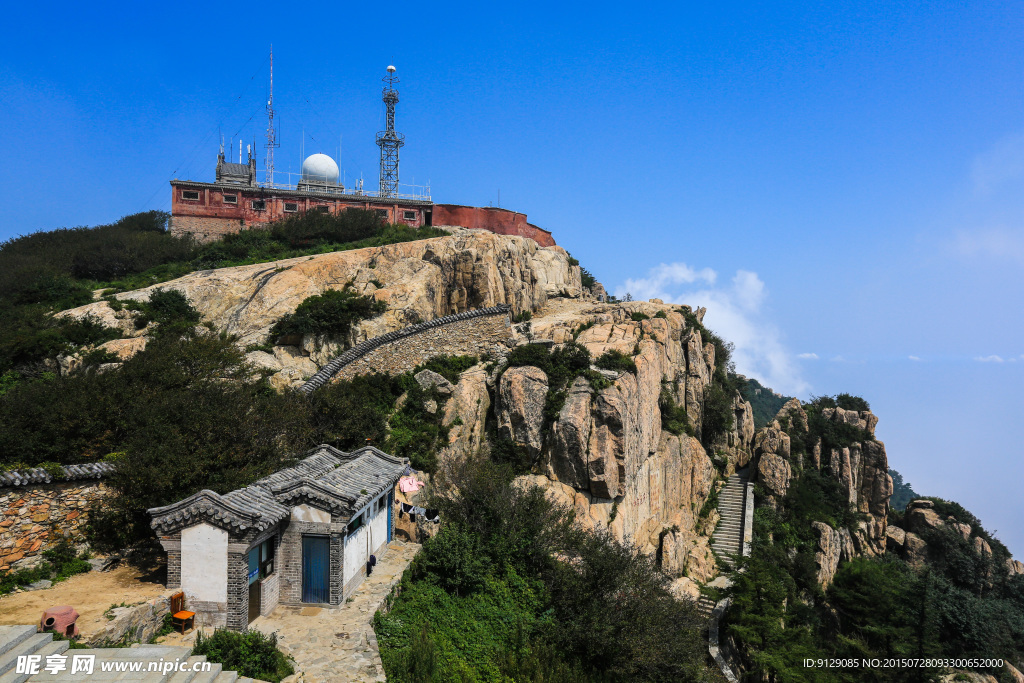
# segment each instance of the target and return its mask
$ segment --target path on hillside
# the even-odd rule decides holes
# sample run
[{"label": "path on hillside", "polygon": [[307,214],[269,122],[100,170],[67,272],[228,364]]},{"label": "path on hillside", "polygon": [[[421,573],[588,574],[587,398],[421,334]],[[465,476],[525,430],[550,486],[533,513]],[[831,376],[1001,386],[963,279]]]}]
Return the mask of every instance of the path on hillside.
[{"label": "path on hillside", "polygon": [[336,683],[340,681],[355,683],[386,680],[372,623],[374,614],[395,585],[420,548],[419,544],[393,540],[373,571],[345,604],[327,608],[278,605],[269,616],[258,618],[249,625],[268,634],[276,631],[280,649],[295,659],[296,675],[284,680],[288,683]]}]

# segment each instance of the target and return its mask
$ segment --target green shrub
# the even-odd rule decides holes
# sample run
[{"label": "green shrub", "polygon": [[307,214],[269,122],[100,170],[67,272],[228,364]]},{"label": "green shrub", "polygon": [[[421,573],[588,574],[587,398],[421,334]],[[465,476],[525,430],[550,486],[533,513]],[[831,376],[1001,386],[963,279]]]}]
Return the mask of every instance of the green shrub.
[{"label": "green shrub", "polygon": [[293,667],[287,657],[277,649],[277,634],[267,635],[260,631],[254,629],[243,632],[230,631],[225,629],[216,629],[210,637],[198,631],[192,651],[193,656],[205,656],[208,661],[221,663],[224,669],[237,671],[239,675],[277,683],[294,673]]},{"label": "green shrub", "polygon": [[655,314],[654,318],[663,319],[667,319],[667,315],[665,311],[661,310],[660,310]]},{"label": "green shrub", "polygon": [[513,316],[512,321],[514,323],[520,323],[532,320],[532,311],[526,309],[517,314]]},{"label": "green shrub", "polygon": [[377,316],[386,310],[386,304],[372,297],[360,295],[346,287],[342,290],[327,290],[322,294],[309,297],[300,304],[293,313],[286,314],[272,326],[269,335],[272,340],[285,335],[328,335],[346,338],[349,334],[354,323]]},{"label": "green shrub", "polygon": [[609,349],[597,359],[594,363],[598,368],[622,372],[630,372],[636,375],[637,369],[634,358],[613,349]]},{"label": "green shrub", "polygon": [[701,438],[706,450],[710,450],[716,440],[732,428],[734,419],[732,407],[733,397],[726,388],[717,382],[713,382],[705,387],[701,431]]},{"label": "green shrub", "polygon": [[845,410],[866,411],[870,411],[870,404],[863,398],[846,393],[839,393],[835,398],[837,406]]},{"label": "green shrub", "polygon": [[638,311],[634,311],[636,312],[631,313],[630,319],[633,321],[638,322],[650,319],[650,317],[642,312]]}]

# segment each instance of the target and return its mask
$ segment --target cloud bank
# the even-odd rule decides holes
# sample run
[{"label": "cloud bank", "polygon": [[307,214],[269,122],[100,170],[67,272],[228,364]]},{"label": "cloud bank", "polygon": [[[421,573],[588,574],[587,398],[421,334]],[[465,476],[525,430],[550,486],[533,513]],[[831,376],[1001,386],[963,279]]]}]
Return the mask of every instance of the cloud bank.
[{"label": "cloud bank", "polygon": [[806,395],[811,387],[802,377],[791,352],[785,348],[780,331],[766,316],[763,309],[767,294],[764,283],[754,271],[738,270],[727,285],[715,286],[719,275],[710,268],[696,269],[680,262],[668,264],[662,263],[650,270],[645,277],[628,279],[614,290],[617,297],[624,298],[628,292],[636,300],[659,298],[667,302],[706,307],[705,325],[736,346],[733,356],[738,372],[755,378],[776,391],[790,395]]}]

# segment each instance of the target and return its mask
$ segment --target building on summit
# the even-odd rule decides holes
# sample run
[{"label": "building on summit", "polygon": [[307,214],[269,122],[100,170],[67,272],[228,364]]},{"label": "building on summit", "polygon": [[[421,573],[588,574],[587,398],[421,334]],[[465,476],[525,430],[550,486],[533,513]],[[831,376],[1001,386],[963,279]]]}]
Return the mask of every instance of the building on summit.
[{"label": "building on summit", "polygon": [[256,158],[250,145],[244,164],[240,142],[237,163],[228,160],[222,143],[213,182],[174,179],[170,181],[172,193],[170,231],[176,235],[190,235],[201,242],[209,242],[249,228],[281,220],[293,215],[314,211],[336,214],[351,208],[376,211],[382,220],[414,227],[449,225],[485,229],[499,234],[529,237],[542,246],[553,246],[555,242],[550,232],[528,223],[526,215],[505,209],[433,203],[429,187],[399,185],[399,150],[405,143],[405,137],[394,130],[398,93],[393,86],[398,82],[394,66],[388,66],[382,99],[387,109],[386,130],[376,134],[381,157],[379,191],[365,190],[361,179],[350,187],[339,181],[339,168],[334,159],[323,153],[313,154],[304,159],[297,182],[275,182],[272,151],[279,145],[274,128],[272,77],[268,104],[267,167],[261,180],[257,179]]},{"label": "building on summit", "polygon": [[325,444],[310,450],[298,464],[268,476],[248,486],[222,495],[206,489],[171,505],[149,509],[152,526],[168,556],[167,588],[179,588],[185,593],[187,609],[196,613],[196,625],[242,630],[257,617],[268,614],[279,604],[302,605],[339,605],[360,586],[376,558],[386,553],[394,532],[394,488],[410,462],[406,459],[394,457],[368,445],[348,454]]}]

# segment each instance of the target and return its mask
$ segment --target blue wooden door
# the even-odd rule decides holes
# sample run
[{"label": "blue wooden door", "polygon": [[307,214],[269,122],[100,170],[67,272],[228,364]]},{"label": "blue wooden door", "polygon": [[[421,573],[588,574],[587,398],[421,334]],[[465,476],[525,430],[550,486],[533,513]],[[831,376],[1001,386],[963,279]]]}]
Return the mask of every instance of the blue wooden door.
[{"label": "blue wooden door", "polygon": [[330,560],[329,555],[329,538],[322,536],[302,536],[302,601],[306,603],[328,603],[330,598],[329,585]]}]

